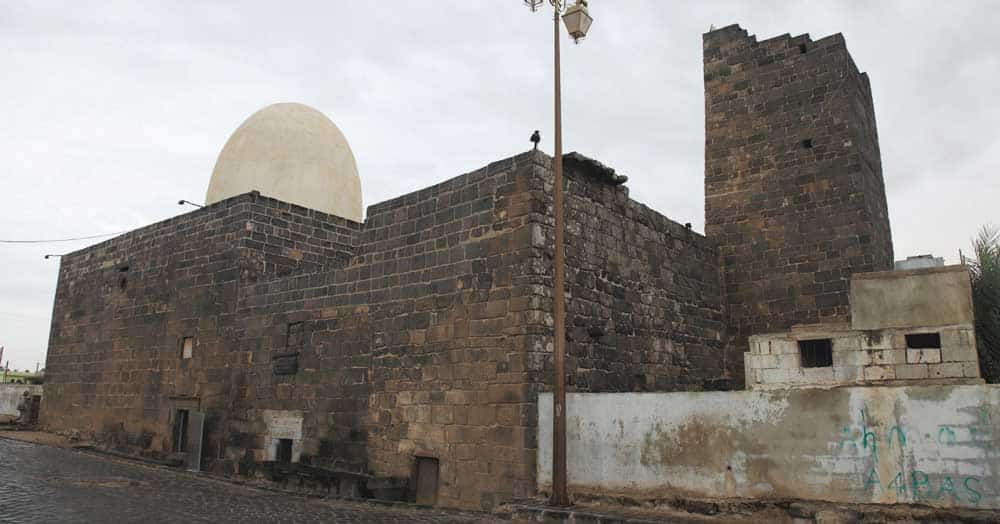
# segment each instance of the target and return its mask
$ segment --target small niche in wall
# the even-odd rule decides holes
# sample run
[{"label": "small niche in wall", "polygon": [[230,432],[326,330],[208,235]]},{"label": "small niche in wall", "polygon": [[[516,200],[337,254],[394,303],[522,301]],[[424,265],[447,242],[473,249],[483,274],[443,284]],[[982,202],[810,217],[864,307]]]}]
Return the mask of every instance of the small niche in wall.
[{"label": "small niche in wall", "polygon": [[804,43],[800,44],[799,44],[798,48],[801,54],[806,54],[808,50],[807,45]]},{"label": "small niche in wall", "polygon": [[127,287],[128,282],[127,275],[130,269],[130,265],[123,265],[118,267],[118,271],[119,275],[118,285],[119,289],[124,291]]},{"label": "small niche in wall", "polygon": [[191,359],[193,356],[193,337],[183,337],[181,344],[181,355],[182,359]]},{"label": "small niche in wall", "polygon": [[830,339],[815,339],[813,340],[801,340],[798,342],[801,359],[801,364],[803,368],[809,368],[828,367],[832,366],[832,344]]},{"label": "small niche in wall", "polygon": [[812,148],[813,147],[813,143],[812,139],[804,139],[801,143],[803,148],[808,149]]},{"label": "small niche in wall", "polygon": [[918,333],[916,334],[909,334],[905,335],[906,343],[908,349],[941,349],[940,333]]}]

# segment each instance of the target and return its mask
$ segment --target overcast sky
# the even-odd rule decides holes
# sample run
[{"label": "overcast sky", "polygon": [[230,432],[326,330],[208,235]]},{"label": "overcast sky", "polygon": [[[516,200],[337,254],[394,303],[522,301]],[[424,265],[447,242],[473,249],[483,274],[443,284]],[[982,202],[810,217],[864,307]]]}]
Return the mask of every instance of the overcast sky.
[{"label": "overcast sky", "polygon": [[[45,2],[0,0],[0,196],[0,239],[39,239],[71,237],[133,229],[187,211],[175,204],[180,197],[202,202],[217,154],[233,130],[255,110],[278,101],[302,102],[327,114],[347,136],[358,162],[366,206],[427,186],[530,148],[530,131],[541,129],[544,149],[551,152],[551,15],[529,12],[520,0],[256,2],[166,1]],[[955,262],[979,226],[997,219],[1000,105],[995,96],[1000,78],[1000,2],[837,1],[751,2],[590,0],[595,21],[588,38],[577,47],[564,40],[563,66],[565,147],[595,157],[628,176],[631,195],[669,217],[703,230],[703,95],[701,33],[736,22],[760,38],[808,33],[815,39],[842,31],[857,65],[871,76],[896,256],[933,253]],[[42,255],[77,250],[95,241],[49,244],[0,244],[0,340],[14,369],[43,366],[58,263]]]}]

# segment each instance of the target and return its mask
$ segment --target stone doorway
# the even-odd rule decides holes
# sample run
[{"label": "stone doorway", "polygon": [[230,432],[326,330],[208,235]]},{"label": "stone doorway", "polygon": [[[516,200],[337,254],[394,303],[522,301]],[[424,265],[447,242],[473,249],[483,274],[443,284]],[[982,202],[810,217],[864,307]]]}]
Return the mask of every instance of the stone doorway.
[{"label": "stone doorway", "polygon": [[435,458],[425,457],[416,457],[416,465],[415,469],[416,479],[416,493],[415,502],[420,505],[435,506],[437,501],[439,470],[439,460]]}]

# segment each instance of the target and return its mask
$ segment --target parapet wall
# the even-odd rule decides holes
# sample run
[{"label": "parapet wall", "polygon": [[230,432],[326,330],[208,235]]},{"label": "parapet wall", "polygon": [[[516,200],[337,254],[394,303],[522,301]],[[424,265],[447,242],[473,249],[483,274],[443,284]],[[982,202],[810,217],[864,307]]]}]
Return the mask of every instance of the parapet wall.
[{"label": "parapet wall", "polygon": [[[1000,509],[1000,493],[997,489],[1000,460],[993,451],[1000,442],[1000,386],[942,386],[868,387],[776,391],[675,393],[569,394],[567,401],[568,451],[568,475],[571,492],[641,498],[663,498],[675,495],[711,498],[802,499],[849,503],[918,503],[932,506]],[[551,482],[551,394],[539,397],[538,489],[548,490]]]},{"label": "parapet wall", "polygon": [[[589,162],[566,162],[566,254],[568,365],[571,391],[607,392],[724,389],[731,384],[727,374],[739,366],[723,354],[723,312],[717,248],[711,240],[631,199],[625,186],[607,182],[608,175]],[[553,230],[548,222],[543,222],[547,242],[542,266],[549,270]],[[540,196],[548,207],[551,193]]]}]

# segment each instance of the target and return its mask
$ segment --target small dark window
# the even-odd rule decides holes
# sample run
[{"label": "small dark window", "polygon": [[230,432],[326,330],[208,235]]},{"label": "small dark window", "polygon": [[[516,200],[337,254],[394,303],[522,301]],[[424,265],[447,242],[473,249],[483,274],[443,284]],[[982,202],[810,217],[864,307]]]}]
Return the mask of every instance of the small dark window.
[{"label": "small dark window", "polygon": [[807,47],[805,43],[798,45],[799,50],[801,54],[806,54],[807,52]]},{"label": "small dark window", "polygon": [[127,287],[128,282],[127,275],[130,269],[129,265],[122,265],[118,266],[117,270],[120,275],[118,279],[118,286],[120,290],[124,291]]},{"label": "small dark window", "polygon": [[813,144],[812,139],[806,139],[802,141],[802,147],[808,149],[813,147]]},{"label": "small dark window", "polygon": [[909,334],[905,335],[907,348],[916,349],[941,349],[940,333],[921,333],[919,334]]},{"label": "small dark window", "polygon": [[801,356],[802,367],[806,368],[827,367],[832,366],[832,345],[830,339],[818,339],[814,340],[802,340],[798,342]]},{"label": "small dark window", "polygon": [[293,439],[278,439],[276,451],[276,461],[280,463],[292,463],[292,451]]}]

